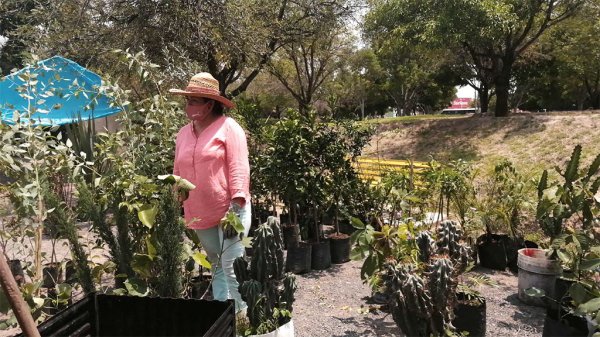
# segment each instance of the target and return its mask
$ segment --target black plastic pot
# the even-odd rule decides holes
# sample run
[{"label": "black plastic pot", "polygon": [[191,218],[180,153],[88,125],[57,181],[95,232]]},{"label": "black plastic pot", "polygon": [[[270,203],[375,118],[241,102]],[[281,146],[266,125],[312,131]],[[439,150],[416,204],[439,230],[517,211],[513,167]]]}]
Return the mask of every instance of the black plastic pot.
[{"label": "black plastic pot", "polygon": [[284,225],[282,226],[281,226],[283,238],[284,246],[285,249],[289,249],[289,247],[297,245],[300,240],[299,227],[296,225]]},{"label": "black plastic pot", "polygon": [[300,274],[308,272],[311,270],[312,249],[312,245],[306,242],[300,242],[295,245],[290,246],[287,250],[286,267],[286,271],[290,271],[295,274]]},{"label": "black plastic pot", "polygon": [[587,323],[585,319],[581,317],[572,315],[565,310],[559,312],[556,307],[552,308],[547,308],[542,336],[546,337],[555,336],[580,336],[584,337],[588,336],[588,332]]},{"label": "black plastic pot", "polygon": [[347,262],[351,259],[349,258],[350,254],[350,237],[343,234],[339,236],[336,235],[330,236],[331,248],[331,262],[335,264],[339,264]]},{"label": "black plastic pot", "polygon": [[511,237],[506,244],[507,250],[507,265],[510,271],[514,273],[518,273],[518,250],[525,248],[538,248],[538,245],[534,242],[526,240],[521,239],[517,239],[515,242]]},{"label": "black plastic pot", "polygon": [[10,260],[9,263],[10,270],[15,280],[19,286],[24,282],[24,273],[22,265],[20,260]]},{"label": "black plastic pot", "polygon": [[452,323],[457,330],[457,332],[461,332],[465,331],[469,333],[468,336],[485,336],[486,332],[486,302],[484,297],[478,297],[470,301],[467,301],[467,295],[461,292],[457,293],[458,304],[454,310],[455,317]]},{"label": "black plastic pot", "polygon": [[509,238],[508,235],[488,234],[484,234],[477,239],[477,244],[478,256],[481,266],[492,269],[499,270],[505,270],[507,266],[507,259],[506,242]]},{"label": "black plastic pot", "polygon": [[345,234],[349,235],[353,234],[356,230],[357,229],[353,227],[349,221],[340,221],[338,225],[339,225],[339,228],[340,232]]},{"label": "black plastic pot", "polygon": [[331,265],[331,256],[330,239],[321,239],[321,241],[312,243],[312,250],[311,257],[312,255],[311,264],[311,268],[314,270],[321,270],[328,269]]},{"label": "black plastic pot", "polygon": [[235,336],[235,307],[233,299],[225,302],[190,299],[157,298],[108,295],[91,293],[73,305],[57,314],[37,327],[42,337],[47,336]]},{"label": "black plastic pot", "polygon": [[61,266],[57,263],[51,263],[46,265],[43,269],[43,278],[42,287],[45,288],[54,288],[57,283],[59,283],[60,267]]},{"label": "black plastic pot", "polygon": [[[554,293],[552,297],[555,301],[561,303],[563,299],[567,294],[571,286],[575,281],[574,280],[566,279],[561,277],[557,277],[555,281]],[[566,297],[565,300],[567,300]]]},{"label": "black plastic pot", "polygon": [[69,260],[66,264],[65,271],[65,282],[69,284],[73,284],[77,282],[78,280],[76,267],[74,262]]},{"label": "black plastic pot", "polygon": [[518,259],[518,250],[522,248],[538,248],[536,243],[529,241],[524,241],[521,239],[516,240],[505,234],[484,234],[477,238],[477,253],[480,265],[487,268],[498,270],[504,270],[508,267],[511,271],[516,272],[518,271],[517,261]]}]

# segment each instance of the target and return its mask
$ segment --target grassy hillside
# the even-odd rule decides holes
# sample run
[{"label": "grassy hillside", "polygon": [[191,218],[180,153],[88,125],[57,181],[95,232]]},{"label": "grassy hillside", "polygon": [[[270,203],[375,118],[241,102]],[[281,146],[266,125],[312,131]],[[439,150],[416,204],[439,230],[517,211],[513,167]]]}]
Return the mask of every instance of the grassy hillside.
[{"label": "grassy hillside", "polygon": [[584,162],[588,164],[600,151],[600,112],[592,112],[533,114],[519,114],[506,118],[496,118],[489,116],[469,116],[449,118],[445,116],[433,117],[428,115],[424,118],[410,117],[379,120],[368,122],[377,126],[377,131],[369,145],[365,148],[363,155],[371,157],[380,157],[390,159],[409,159],[419,161],[427,161],[431,158],[444,162],[461,158],[475,162],[482,170],[487,171],[503,158],[511,160],[522,172],[537,173],[546,168],[550,169],[558,164],[562,167],[576,144],[582,144]]}]

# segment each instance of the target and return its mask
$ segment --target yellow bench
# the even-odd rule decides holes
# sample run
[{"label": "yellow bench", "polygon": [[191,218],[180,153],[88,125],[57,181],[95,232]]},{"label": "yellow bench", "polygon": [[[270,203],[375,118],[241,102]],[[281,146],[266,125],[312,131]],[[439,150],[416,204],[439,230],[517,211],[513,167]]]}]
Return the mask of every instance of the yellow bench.
[{"label": "yellow bench", "polygon": [[388,171],[394,171],[407,170],[417,174],[428,168],[428,163],[424,162],[417,162],[406,160],[393,160],[373,158],[358,157],[354,164],[355,167],[361,179],[371,181],[375,184],[379,182],[383,174]]}]

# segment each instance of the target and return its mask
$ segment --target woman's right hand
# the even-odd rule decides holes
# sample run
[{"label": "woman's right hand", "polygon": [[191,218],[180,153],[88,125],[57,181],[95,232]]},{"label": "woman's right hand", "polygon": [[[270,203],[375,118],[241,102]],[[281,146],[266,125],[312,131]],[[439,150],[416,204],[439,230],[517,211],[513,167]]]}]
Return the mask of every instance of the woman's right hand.
[{"label": "woman's right hand", "polygon": [[178,202],[182,203],[188,198],[189,194],[189,192],[182,189],[179,189],[179,187],[175,185],[173,188],[174,188],[174,193],[176,194]]}]

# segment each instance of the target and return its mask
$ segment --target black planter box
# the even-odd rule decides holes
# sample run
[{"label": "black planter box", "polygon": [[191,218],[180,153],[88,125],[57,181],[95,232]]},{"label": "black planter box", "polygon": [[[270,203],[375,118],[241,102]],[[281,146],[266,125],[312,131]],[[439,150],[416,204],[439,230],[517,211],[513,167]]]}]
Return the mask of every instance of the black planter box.
[{"label": "black planter box", "polygon": [[158,298],[110,295],[91,293],[73,305],[65,309],[38,326],[41,337],[50,336],[231,336],[235,336],[235,307],[233,299],[225,302],[190,299]]}]

